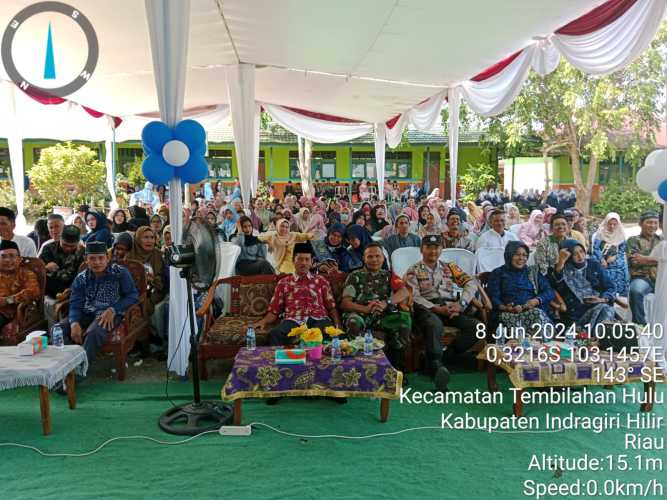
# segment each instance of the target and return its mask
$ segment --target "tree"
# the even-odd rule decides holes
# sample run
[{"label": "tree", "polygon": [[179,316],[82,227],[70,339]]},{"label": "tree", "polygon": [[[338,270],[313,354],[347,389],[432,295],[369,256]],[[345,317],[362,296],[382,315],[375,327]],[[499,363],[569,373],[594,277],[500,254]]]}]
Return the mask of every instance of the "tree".
[{"label": "tree", "polygon": [[108,195],[105,182],[105,164],[97,159],[97,153],[86,146],[73,144],[69,142],[42,149],[39,162],[30,169],[29,175],[32,183],[48,205],[57,205],[72,206],[77,202],[87,200],[94,197],[100,198]]},{"label": "tree", "polygon": [[[532,73],[514,103],[501,119],[506,124],[509,144],[519,142],[522,136],[535,135],[542,140],[544,156],[562,151],[568,154],[572,168],[577,198],[577,207],[587,215],[590,210],[591,195],[597,174],[600,161],[614,158],[620,148],[624,148],[626,160],[636,166],[654,144],[654,138],[664,112],[664,93],[667,80],[667,23],[663,23],[662,28],[648,49],[634,62],[622,70],[603,77],[584,74],[563,60],[554,72],[544,77]],[[586,160],[589,166],[585,176],[583,166]]]}]

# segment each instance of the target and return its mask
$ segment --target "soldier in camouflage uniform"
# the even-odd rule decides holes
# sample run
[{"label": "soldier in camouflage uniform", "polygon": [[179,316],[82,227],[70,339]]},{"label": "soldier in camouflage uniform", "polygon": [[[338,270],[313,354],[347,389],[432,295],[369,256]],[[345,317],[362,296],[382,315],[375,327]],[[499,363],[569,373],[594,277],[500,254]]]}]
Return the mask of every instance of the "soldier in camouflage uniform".
[{"label": "soldier in camouflage uniform", "polygon": [[409,344],[411,327],[411,318],[407,305],[402,303],[399,307],[391,303],[392,291],[391,272],[383,269],[384,257],[380,243],[370,243],[364,251],[364,268],[353,272],[348,276],[344,287],[341,308],[344,312],[343,321],[346,331],[352,336],[362,335],[366,329],[379,330],[384,332],[387,349],[387,355],[393,366],[403,371],[405,350]]}]

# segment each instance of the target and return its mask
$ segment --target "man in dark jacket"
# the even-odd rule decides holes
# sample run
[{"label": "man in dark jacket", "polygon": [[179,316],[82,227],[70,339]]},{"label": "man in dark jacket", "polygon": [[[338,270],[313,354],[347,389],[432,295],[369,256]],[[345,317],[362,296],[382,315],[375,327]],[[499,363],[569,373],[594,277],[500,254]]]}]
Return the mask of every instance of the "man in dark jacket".
[{"label": "man in dark jacket", "polygon": [[45,264],[46,272],[45,303],[45,310],[49,327],[55,322],[55,304],[57,295],[70,287],[84,259],[84,249],[80,243],[80,230],[75,225],[68,225],[63,228],[59,239],[45,244],[40,253],[40,257]]}]

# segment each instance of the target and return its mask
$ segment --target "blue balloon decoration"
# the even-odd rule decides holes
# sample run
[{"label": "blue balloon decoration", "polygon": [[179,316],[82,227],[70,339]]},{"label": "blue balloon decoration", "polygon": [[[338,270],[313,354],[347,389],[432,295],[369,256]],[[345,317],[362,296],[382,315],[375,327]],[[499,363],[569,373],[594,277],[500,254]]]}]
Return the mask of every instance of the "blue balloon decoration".
[{"label": "blue balloon decoration", "polygon": [[149,151],[149,154],[161,154],[163,146],[173,138],[173,134],[169,127],[162,122],[154,121],[147,124],[142,131],[142,141],[145,149]]},{"label": "blue balloon decoration", "polygon": [[174,167],[168,165],[159,155],[151,155],[144,159],[142,166],[142,173],[147,180],[155,185],[167,185],[174,175]]},{"label": "blue balloon decoration", "polygon": [[660,184],[658,188],[658,194],[663,201],[663,202],[667,203],[667,180],[663,180]]},{"label": "blue balloon decoration", "polygon": [[[193,120],[183,120],[177,124],[173,130],[162,122],[154,121],[146,125],[142,131],[142,137],[143,145],[146,156],[142,165],[142,171],[147,180],[156,185],[165,185],[174,177],[180,178],[182,182],[197,183],[207,178],[209,173],[208,165],[204,157],[206,149],[206,136],[204,128],[197,122]],[[182,142],[187,146],[190,155],[188,161],[182,166],[176,168],[165,161],[162,152],[164,145],[171,140],[177,140]]]},{"label": "blue balloon decoration", "polygon": [[197,122],[193,120],[183,120],[177,124],[174,130],[174,138],[182,141],[189,147],[191,154],[198,155],[203,155],[206,150],[206,134],[204,128]]}]

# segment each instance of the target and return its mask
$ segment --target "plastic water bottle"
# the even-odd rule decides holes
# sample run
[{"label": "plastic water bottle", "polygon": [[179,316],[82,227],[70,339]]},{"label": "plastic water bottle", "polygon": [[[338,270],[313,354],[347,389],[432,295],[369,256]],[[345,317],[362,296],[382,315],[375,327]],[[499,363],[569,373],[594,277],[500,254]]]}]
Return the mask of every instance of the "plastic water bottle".
[{"label": "plastic water bottle", "polygon": [[341,362],[342,356],[341,345],[340,340],[337,336],[332,339],[331,348],[332,362],[337,363]]},{"label": "plastic water bottle", "polygon": [[252,351],[256,349],[256,336],[254,328],[251,326],[247,328],[246,337],[246,347],[247,349]]},{"label": "plastic water bottle", "polygon": [[369,356],[373,354],[373,348],[374,338],[370,329],[366,331],[366,333],[364,337],[364,355]]},{"label": "plastic water bottle", "polygon": [[52,346],[58,349],[64,349],[64,335],[62,327],[58,325],[54,325],[52,329],[51,334],[51,338]]}]

